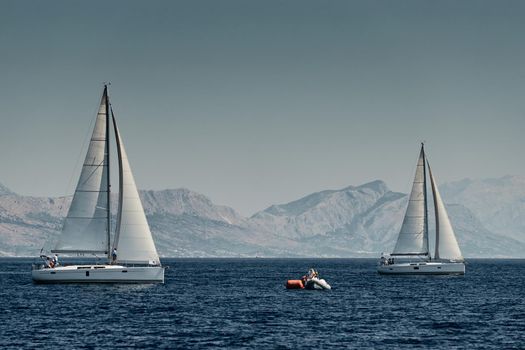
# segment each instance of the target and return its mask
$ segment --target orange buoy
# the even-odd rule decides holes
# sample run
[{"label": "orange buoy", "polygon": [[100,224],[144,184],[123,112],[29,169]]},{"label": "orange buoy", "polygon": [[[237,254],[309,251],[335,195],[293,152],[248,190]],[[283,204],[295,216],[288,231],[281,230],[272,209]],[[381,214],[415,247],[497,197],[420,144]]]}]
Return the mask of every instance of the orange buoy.
[{"label": "orange buoy", "polygon": [[304,289],[304,285],[302,280],[288,280],[286,284],[286,288],[289,289]]}]

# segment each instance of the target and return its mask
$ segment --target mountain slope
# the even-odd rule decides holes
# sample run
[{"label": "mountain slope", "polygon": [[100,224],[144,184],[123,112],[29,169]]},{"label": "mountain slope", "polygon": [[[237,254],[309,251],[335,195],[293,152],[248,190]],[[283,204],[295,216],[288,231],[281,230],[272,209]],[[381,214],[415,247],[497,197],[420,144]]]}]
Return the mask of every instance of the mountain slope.
[{"label": "mountain slope", "polygon": [[[351,186],[337,191],[323,191],[283,205],[275,205],[254,215],[250,220],[252,230],[272,231],[283,237],[296,241],[299,249],[304,255],[339,256],[377,256],[378,252],[392,250],[404,216],[407,198],[405,194],[391,192],[382,181],[375,181],[358,187]],[[490,232],[470,210],[462,205],[447,205],[448,211],[464,255],[469,256],[487,257],[522,256],[525,243]],[[429,205],[429,234],[433,241],[434,233],[433,207]]]},{"label": "mountain slope", "polygon": [[500,178],[477,180],[466,179],[459,181],[443,185],[441,189],[444,200],[449,203],[456,203],[461,204],[469,208],[480,220],[483,225],[489,230],[502,235],[523,241],[525,240],[525,176],[505,176]]},{"label": "mountain slope", "polygon": [[[392,251],[406,208],[407,195],[390,191],[383,181],[374,181],[360,186],[350,186],[343,189],[317,192],[286,204],[274,205],[248,218],[243,217],[229,207],[216,205],[203,195],[184,189],[140,192],[144,207],[159,253],[163,256],[303,256],[346,257],[364,256],[375,257],[382,251]],[[498,198],[498,205],[491,199],[492,207],[513,209],[508,212],[492,211],[494,217],[501,221],[510,220],[506,227],[519,227],[519,220],[512,221],[513,216],[520,218],[525,214],[517,204],[521,198],[518,190],[508,191],[503,195],[491,197],[487,194],[477,195],[473,188],[486,188],[488,184],[476,185],[467,183],[442,186],[444,192],[456,202],[446,205],[461,248],[465,257],[524,257],[525,245],[522,241],[523,236],[517,235],[517,239],[497,234],[471,208],[470,204],[480,212],[489,211],[489,207],[475,202],[477,198]],[[71,198],[41,198],[20,196],[6,189],[0,192],[0,255],[36,255],[44,244],[48,250],[57,237]],[[506,188],[516,181],[502,178],[503,184],[497,185]],[[429,210],[431,241],[433,236],[432,206]],[[117,212],[114,199],[112,213]]]},{"label": "mountain slope", "polygon": [[[164,256],[253,256],[257,254],[279,256],[281,252],[264,246],[261,242],[270,241],[273,236],[249,231],[244,218],[227,206],[214,205],[207,197],[186,189],[157,191],[140,191],[142,201],[159,253]],[[36,255],[42,247],[48,250],[52,248],[62,227],[63,218],[67,213],[71,198],[41,198],[21,196],[13,193],[0,194],[0,255],[7,256]],[[117,208],[117,195],[113,194],[112,211],[115,215]],[[115,223],[115,216],[113,216],[113,226]]]},{"label": "mountain slope", "polygon": [[30,252],[33,254],[38,253],[44,241],[48,240],[60,230],[62,225],[62,218],[66,211],[70,201],[63,198],[54,199],[50,198],[26,197],[17,195],[13,193],[0,194],[0,254],[9,256],[26,255]]}]

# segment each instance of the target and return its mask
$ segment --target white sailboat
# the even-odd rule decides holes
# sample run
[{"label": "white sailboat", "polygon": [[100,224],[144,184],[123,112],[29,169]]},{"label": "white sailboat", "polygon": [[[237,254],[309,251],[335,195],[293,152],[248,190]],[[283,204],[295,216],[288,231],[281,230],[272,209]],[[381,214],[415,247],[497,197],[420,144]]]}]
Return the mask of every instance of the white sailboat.
[{"label": "white sailboat", "polygon": [[[378,269],[380,274],[465,274],[465,264],[444,204],[439,193],[435,180],[425,155],[424,145],[422,144],[412,189],[403,223],[393,252],[388,255],[382,255]],[[436,226],[434,259],[431,256],[429,246],[426,177],[426,170],[428,166],[429,174],[434,202],[434,210]]]},{"label": "white sailboat", "polygon": [[[149,227],[124,147],[109,100],[107,86],[105,86],[92,135],[80,176],[59,240],[51,252],[57,254],[102,255],[108,258],[107,264],[96,264],[57,266],[35,265],[32,271],[32,277],[35,282],[59,283],[70,282],[144,283],[164,282],[164,268],[161,264]],[[111,242],[110,159],[110,124],[112,120],[117,145],[119,178],[119,195],[116,227],[113,242]]]}]

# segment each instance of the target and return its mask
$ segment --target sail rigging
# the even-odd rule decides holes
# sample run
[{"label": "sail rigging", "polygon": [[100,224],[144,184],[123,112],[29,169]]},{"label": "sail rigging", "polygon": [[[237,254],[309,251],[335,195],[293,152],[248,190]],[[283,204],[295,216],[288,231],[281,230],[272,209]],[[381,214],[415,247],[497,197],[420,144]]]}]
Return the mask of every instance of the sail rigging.
[{"label": "sail rigging", "polygon": [[107,88],[105,86],[98,111],[95,124],[81,172],[70,207],[66,216],[61,234],[52,252],[59,253],[102,253],[106,254],[109,252],[110,226],[109,175],[109,158],[108,99]]},{"label": "sail rigging", "polygon": [[409,199],[407,208],[401,229],[392,255],[429,255],[428,242],[428,234],[426,212],[426,187],[425,164],[425,155],[423,145],[422,145],[416,168],[413,184]]}]

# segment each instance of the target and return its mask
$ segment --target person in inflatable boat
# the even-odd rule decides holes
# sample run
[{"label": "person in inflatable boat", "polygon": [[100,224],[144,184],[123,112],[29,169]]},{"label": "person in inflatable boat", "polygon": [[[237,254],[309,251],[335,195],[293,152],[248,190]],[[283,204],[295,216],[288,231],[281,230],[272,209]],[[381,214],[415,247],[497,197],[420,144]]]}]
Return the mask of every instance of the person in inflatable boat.
[{"label": "person in inflatable boat", "polygon": [[311,268],[310,268],[308,272],[308,279],[317,278],[318,278],[319,274],[318,273],[315,269]]}]

